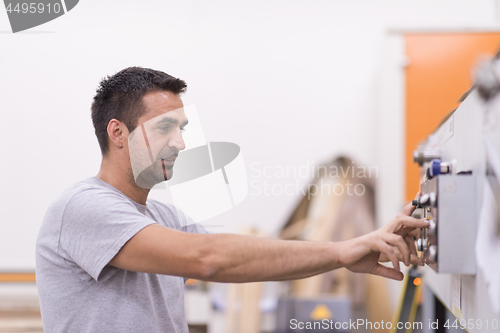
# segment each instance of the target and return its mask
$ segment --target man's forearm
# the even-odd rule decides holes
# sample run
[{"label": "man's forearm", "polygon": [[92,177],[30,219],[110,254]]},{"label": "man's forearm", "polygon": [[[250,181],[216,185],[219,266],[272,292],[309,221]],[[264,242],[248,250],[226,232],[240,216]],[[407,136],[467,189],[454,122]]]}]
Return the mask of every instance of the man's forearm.
[{"label": "man's forearm", "polygon": [[339,245],[332,242],[288,241],[227,234],[216,234],[212,235],[204,235],[204,240],[201,251],[205,257],[204,260],[207,264],[207,273],[204,279],[209,281],[220,282],[246,282],[287,280],[304,278],[341,267],[339,260]]}]

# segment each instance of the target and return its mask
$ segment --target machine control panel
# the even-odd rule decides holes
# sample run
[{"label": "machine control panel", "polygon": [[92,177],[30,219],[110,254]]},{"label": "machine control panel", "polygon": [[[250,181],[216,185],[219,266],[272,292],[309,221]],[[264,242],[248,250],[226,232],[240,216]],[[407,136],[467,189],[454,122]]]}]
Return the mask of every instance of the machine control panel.
[{"label": "machine control panel", "polygon": [[[475,217],[476,204],[475,199],[475,183],[472,174],[459,174],[455,175],[438,172],[421,184],[421,196],[414,200],[413,204],[421,210],[421,218],[429,219],[429,227],[422,229],[421,236],[416,242],[417,251],[427,264],[438,273],[475,274],[476,270],[475,255],[476,224]],[[446,171],[445,167],[440,162],[439,167]],[[437,163],[434,167],[438,171]]]}]

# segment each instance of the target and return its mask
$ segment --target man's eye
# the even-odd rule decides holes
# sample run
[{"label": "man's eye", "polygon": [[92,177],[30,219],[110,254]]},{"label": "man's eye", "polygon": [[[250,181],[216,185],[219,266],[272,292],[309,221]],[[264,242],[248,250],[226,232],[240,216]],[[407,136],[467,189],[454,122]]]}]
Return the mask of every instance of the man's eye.
[{"label": "man's eye", "polygon": [[158,127],[157,130],[159,133],[163,133],[164,134],[169,132],[170,128],[171,127],[165,126],[161,127]]},{"label": "man's eye", "polygon": [[180,129],[182,132],[183,132],[187,129],[184,127]]}]

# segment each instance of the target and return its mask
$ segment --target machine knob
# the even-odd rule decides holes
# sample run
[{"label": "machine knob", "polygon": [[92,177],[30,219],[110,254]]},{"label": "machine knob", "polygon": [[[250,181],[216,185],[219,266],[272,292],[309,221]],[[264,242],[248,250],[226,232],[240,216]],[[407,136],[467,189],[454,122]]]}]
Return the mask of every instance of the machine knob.
[{"label": "machine knob", "polygon": [[432,193],[429,193],[429,202],[430,206],[435,207],[437,207],[437,200],[436,195],[433,191]]},{"label": "machine knob", "polygon": [[436,237],[437,235],[437,224],[434,219],[430,219],[429,222],[429,231],[431,236]]},{"label": "machine knob", "polygon": [[416,199],[412,201],[412,205],[417,206],[415,207],[420,208],[428,206],[437,207],[437,199],[435,193],[431,192],[433,193],[425,194],[424,194],[417,199]]},{"label": "machine knob", "polygon": [[448,163],[441,162],[441,160],[437,159],[433,159],[428,169],[427,170],[427,176],[429,179],[434,177],[440,174],[445,174],[450,173],[450,164]]},{"label": "machine knob", "polygon": [[424,206],[427,202],[429,198],[427,194],[425,194],[412,201],[412,205],[417,206],[415,207],[420,208]]},{"label": "machine knob", "polygon": [[437,261],[437,246],[435,245],[431,245],[429,248],[429,259],[430,263],[436,263]]},{"label": "machine knob", "polygon": [[417,250],[421,252],[426,252],[427,250],[427,242],[423,239],[419,238],[418,240],[417,238]]}]

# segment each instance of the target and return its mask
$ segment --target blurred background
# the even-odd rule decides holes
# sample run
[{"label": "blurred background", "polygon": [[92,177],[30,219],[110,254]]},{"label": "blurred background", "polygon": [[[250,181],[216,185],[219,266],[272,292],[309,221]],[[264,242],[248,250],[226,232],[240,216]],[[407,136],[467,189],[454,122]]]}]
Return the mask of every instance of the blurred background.
[{"label": "blurred background", "polygon": [[[42,332],[34,274],[35,240],[47,206],[63,189],[98,172],[101,156],[90,118],[90,105],[100,79],[129,66],[151,67],[186,80],[189,89],[183,97],[184,105],[196,105],[207,141],[229,141],[239,145],[245,162],[249,192],[246,199],[233,209],[203,222],[211,232],[233,232],[289,239],[342,240],[367,232],[388,223],[417,194],[419,181],[419,167],[412,164],[412,153],[422,139],[433,132],[445,115],[457,107],[461,96],[473,85],[472,70],[481,58],[495,54],[500,47],[500,1],[447,0],[421,1],[374,0],[252,1],[103,1],[83,0],[67,15],[32,29],[12,35],[6,12],[0,9],[0,143],[0,206],[0,332]],[[207,284],[190,280],[186,287],[186,311],[192,332],[278,332],[288,303],[294,297],[325,300],[348,318],[369,318],[373,321],[392,320],[404,283],[353,276],[341,270],[335,274],[301,282],[234,285]],[[324,195],[311,194],[310,185],[321,181],[344,184],[348,181],[362,185],[363,195],[348,196],[347,192]],[[302,310],[317,319],[330,317],[329,310],[313,302]],[[315,172],[320,166],[335,167],[339,172],[335,178]],[[162,197],[154,190],[151,197]]]}]

